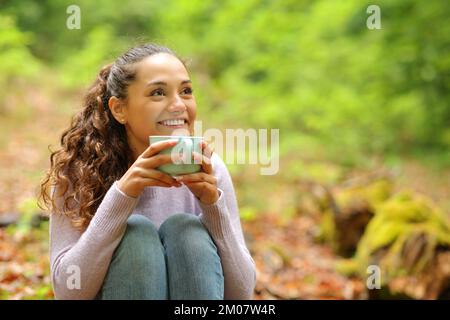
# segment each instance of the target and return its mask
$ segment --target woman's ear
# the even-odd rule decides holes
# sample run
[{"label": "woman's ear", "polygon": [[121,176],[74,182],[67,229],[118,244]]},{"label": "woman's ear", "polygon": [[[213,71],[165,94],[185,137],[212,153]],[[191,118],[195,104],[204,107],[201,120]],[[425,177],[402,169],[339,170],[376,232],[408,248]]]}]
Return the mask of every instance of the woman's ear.
[{"label": "woman's ear", "polygon": [[108,106],[112,114],[117,121],[122,124],[126,124],[127,120],[127,116],[125,104],[122,100],[114,96],[113,96],[109,99],[108,104]]}]

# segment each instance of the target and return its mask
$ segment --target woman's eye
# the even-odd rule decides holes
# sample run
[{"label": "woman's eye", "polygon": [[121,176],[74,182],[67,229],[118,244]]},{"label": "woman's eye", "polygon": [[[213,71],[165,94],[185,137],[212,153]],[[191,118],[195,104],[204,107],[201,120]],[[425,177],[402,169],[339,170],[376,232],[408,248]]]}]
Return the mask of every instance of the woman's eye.
[{"label": "woman's eye", "polygon": [[159,89],[158,89],[154,91],[149,95],[152,96],[159,96],[164,94],[163,90]]},{"label": "woman's eye", "polygon": [[185,88],[183,91],[183,93],[188,94],[192,94],[193,93],[193,89],[191,88]]}]

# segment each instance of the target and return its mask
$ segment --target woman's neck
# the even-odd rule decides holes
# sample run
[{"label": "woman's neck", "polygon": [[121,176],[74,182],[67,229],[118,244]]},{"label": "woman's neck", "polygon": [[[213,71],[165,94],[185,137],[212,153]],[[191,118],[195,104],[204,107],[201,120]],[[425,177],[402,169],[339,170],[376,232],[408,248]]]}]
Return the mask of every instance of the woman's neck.
[{"label": "woman's neck", "polygon": [[148,144],[146,144],[141,141],[129,130],[127,130],[127,138],[129,146],[132,152],[133,163],[144,151],[145,151],[148,146]]}]

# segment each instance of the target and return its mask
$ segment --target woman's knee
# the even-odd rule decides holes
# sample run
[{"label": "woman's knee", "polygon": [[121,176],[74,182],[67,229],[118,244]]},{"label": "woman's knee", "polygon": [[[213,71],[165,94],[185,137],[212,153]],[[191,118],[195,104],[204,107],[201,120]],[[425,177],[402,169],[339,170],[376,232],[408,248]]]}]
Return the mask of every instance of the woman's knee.
[{"label": "woman's knee", "polygon": [[197,216],[192,214],[182,213],[180,214],[175,214],[171,216],[164,221],[160,227],[159,232],[162,236],[175,236],[179,237],[183,235],[184,236],[191,233],[203,234],[204,235],[208,233],[206,229],[200,221]]},{"label": "woman's knee", "polygon": [[131,215],[128,220],[126,230],[124,235],[116,251],[134,252],[138,251],[139,252],[151,250],[152,245],[156,244],[160,244],[159,235],[157,229],[151,221],[147,218],[143,216],[139,215]]},{"label": "woman's knee", "polygon": [[124,237],[128,240],[134,241],[138,241],[144,238],[149,238],[156,237],[158,234],[157,230],[153,223],[147,218],[143,216],[139,215],[131,215],[127,221],[127,226],[126,231]]},{"label": "woman's knee", "polygon": [[159,230],[160,235],[166,247],[171,243],[175,243],[179,246],[187,245],[189,248],[207,245],[216,249],[214,242],[206,228],[197,216],[191,214],[183,213],[181,214],[176,214],[171,216],[164,221]]},{"label": "woman's knee", "polygon": [[103,298],[117,298],[122,299],[126,298],[149,299],[165,299],[167,296],[167,285],[165,255],[164,250],[159,237],[158,231],[151,221],[143,216],[137,215],[133,215],[128,219],[126,231],[119,245],[114,252],[102,289],[101,294]]},{"label": "woman's knee", "polygon": [[168,218],[161,226],[159,230],[163,244],[166,250],[169,278],[169,285],[172,299],[223,299],[223,294],[224,280],[220,257],[213,241],[207,230],[197,216],[190,214],[177,214]]}]

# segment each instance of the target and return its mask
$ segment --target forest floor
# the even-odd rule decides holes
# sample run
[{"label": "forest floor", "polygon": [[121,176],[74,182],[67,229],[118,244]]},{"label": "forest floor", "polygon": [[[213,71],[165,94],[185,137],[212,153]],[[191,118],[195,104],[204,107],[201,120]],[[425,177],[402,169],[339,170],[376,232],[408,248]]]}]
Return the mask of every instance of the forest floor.
[{"label": "forest floor", "polygon": [[[334,268],[334,264],[340,257],[335,254],[329,245],[318,243],[316,237],[318,230],[317,218],[306,214],[292,214],[288,216],[274,212],[262,212],[257,214],[251,219],[243,219],[242,224],[247,244],[257,267],[257,282],[254,299],[367,299],[367,293],[364,279],[346,277],[338,273]],[[4,228],[0,228],[0,299],[53,299],[53,294],[50,282],[48,248],[48,221],[44,221],[37,227],[31,227],[27,224],[21,223]],[[439,198],[450,191],[443,186],[435,188],[432,190],[440,190]],[[415,172],[421,169],[414,165]]]}]

